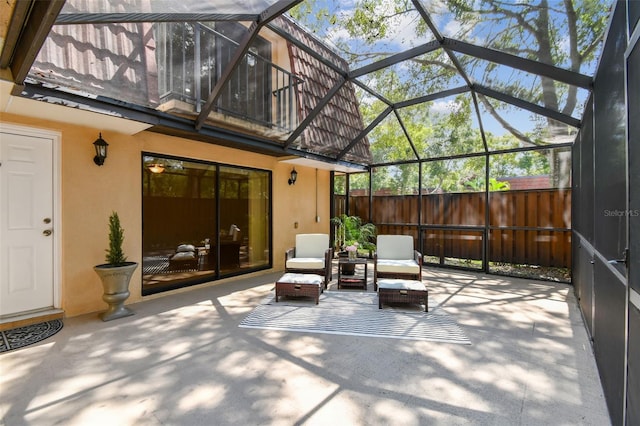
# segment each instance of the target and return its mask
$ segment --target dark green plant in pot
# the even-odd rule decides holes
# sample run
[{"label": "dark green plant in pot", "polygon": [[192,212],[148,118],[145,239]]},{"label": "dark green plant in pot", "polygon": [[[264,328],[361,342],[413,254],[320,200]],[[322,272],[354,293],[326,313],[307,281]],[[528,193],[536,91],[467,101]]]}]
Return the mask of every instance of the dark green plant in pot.
[{"label": "dark green plant in pot", "polygon": [[109,248],[104,251],[106,251],[106,255],[105,259],[108,264],[117,265],[121,265],[125,264],[127,259],[123,252],[124,230],[121,226],[117,212],[112,212],[109,218]]},{"label": "dark green plant in pot", "polygon": [[373,251],[377,248],[374,243],[376,235],[376,226],[371,223],[364,223],[360,217],[356,216],[350,216],[343,214],[331,219],[331,223],[336,226],[335,240],[337,248],[341,249],[346,246],[358,243],[359,250],[368,251]]},{"label": "dark green plant in pot", "polygon": [[129,283],[132,275],[138,264],[135,262],[127,262],[127,258],[124,254],[122,246],[124,239],[124,231],[121,226],[119,216],[114,210],[109,217],[109,248],[105,250],[106,254],[105,259],[107,263],[94,266],[94,269],[100,278],[103,286],[103,294],[102,298],[108,305],[108,310],[100,315],[104,322],[128,316],[135,313],[123,304],[130,295],[129,288]]}]

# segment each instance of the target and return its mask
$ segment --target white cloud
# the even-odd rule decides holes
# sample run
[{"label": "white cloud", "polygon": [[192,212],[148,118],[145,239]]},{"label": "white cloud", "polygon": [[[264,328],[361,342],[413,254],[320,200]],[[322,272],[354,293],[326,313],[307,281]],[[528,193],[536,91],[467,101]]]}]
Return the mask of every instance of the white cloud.
[{"label": "white cloud", "polygon": [[454,19],[453,19],[449,21],[448,21],[444,27],[442,31],[443,35],[447,37],[453,37],[460,33],[463,26],[462,23]]},{"label": "white cloud", "polygon": [[570,40],[568,35],[565,35],[559,42],[559,50],[565,54],[569,54],[570,50]]},{"label": "white cloud", "polygon": [[434,101],[430,108],[430,112],[441,115],[447,115],[458,110],[461,106],[459,103],[453,100],[444,100],[440,101]]},{"label": "white cloud", "polygon": [[430,13],[434,13],[439,14],[446,13],[448,12],[448,8],[444,1],[442,0],[424,0],[423,3],[425,7]]}]

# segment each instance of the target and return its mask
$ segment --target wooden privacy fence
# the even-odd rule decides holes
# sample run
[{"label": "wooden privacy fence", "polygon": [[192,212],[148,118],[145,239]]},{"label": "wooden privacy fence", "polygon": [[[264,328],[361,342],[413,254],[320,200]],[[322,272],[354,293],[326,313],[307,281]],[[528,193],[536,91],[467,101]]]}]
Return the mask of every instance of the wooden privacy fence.
[{"label": "wooden privacy fence", "polygon": [[[419,219],[419,195],[389,196],[373,196],[372,221],[377,226],[379,234],[404,234],[413,235],[424,255],[436,257],[442,261],[447,258],[482,260],[485,248],[484,243],[485,237],[489,239],[487,257],[490,262],[511,263],[571,268],[571,189],[542,189],[534,190],[498,191],[490,193],[488,213],[484,193],[455,193],[422,195],[422,208],[420,224]],[[362,217],[365,221],[369,219],[369,196],[354,196],[349,198],[349,214]],[[336,196],[336,214],[344,212],[345,196]]]}]

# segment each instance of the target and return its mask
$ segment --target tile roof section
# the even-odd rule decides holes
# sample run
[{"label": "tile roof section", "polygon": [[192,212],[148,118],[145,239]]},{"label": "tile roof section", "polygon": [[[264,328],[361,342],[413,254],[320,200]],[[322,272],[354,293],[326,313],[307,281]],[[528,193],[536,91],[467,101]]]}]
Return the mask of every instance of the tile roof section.
[{"label": "tile roof section", "polygon": [[152,25],[147,23],[124,23],[120,24],[64,25],[53,27],[29,72],[40,80],[72,90],[86,91],[140,105],[151,106],[157,103],[157,76]]},{"label": "tile roof section", "polygon": [[[294,144],[301,149],[335,158],[353,140],[360,134],[364,127],[353,85],[348,81],[311,122]],[[291,43],[288,43],[292,72],[304,80],[302,87],[296,94],[299,107],[299,119],[301,123],[329,91],[342,78],[337,72],[323,64],[308,53]],[[310,34],[288,19],[280,18],[277,24],[294,37],[346,72],[349,64]],[[368,139],[364,137],[341,159],[369,165],[372,160]]]}]

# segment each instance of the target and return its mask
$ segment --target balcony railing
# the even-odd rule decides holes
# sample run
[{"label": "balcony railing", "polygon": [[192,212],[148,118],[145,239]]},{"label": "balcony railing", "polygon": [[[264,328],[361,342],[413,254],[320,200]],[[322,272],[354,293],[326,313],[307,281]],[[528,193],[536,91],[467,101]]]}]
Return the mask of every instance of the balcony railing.
[{"label": "balcony railing", "polygon": [[[238,43],[222,32],[203,24],[167,23],[159,23],[155,29],[157,43],[156,54],[158,66],[158,85],[161,104],[173,100],[181,101],[194,106],[195,111],[199,112],[237,48]],[[296,100],[296,92],[303,81],[298,77],[270,61],[266,56],[270,56],[270,43],[264,41],[256,47],[252,46],[244,57],[223,89],[215,104],[214,111],[233,116],[249,122],[288,133],[297,127]]]}]

